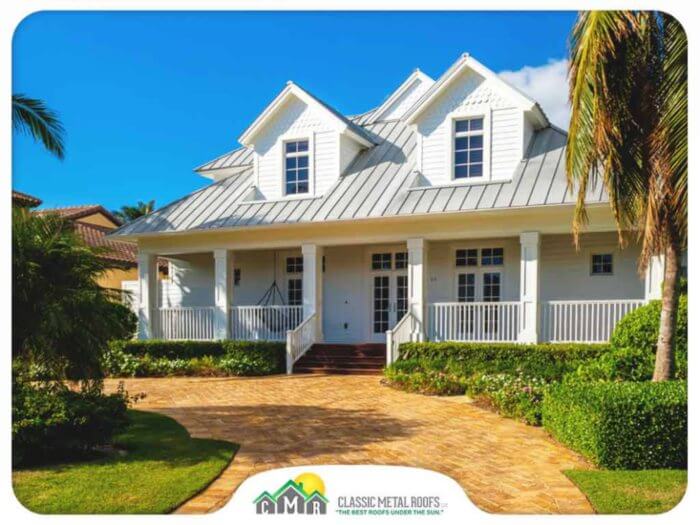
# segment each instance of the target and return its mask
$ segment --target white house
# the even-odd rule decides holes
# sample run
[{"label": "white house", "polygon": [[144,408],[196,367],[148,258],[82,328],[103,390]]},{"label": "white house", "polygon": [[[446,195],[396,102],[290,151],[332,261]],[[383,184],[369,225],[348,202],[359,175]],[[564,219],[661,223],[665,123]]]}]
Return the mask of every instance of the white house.
[{"label": "white house", "polygon": [[[345,116],[290,81],[239,138],[241,147],[196,168],[197,174],[213,180],[209,185],[119,229],[114,235],[139,243],[139,279],[136,283],[141,337],[208,339],[218,338],[287,340],[289,369],[314,343],[387,343],[387,359],[394,359],[397,343],[410,340],[518,341],[606,341],[619,318],[661,291],[662,260],[656,260],[645,278],[637,273],[638,245],[620,249],[606,194],[600,182],[586,191],[590,223],[577,252],[570,231],[576,190],[568,191],[564,165],[566,133],[550,124],[540,105],[465,53],[437,81],[416,70],[377,107],[357,116]],[[171,279],[158,287],[156,257],[171,260]]]}]

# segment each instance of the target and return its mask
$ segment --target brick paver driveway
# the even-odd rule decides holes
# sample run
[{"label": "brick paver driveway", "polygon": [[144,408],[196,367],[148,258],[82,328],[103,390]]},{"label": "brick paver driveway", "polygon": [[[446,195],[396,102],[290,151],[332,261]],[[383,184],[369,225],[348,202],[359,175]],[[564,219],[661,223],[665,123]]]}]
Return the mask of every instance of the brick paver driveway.
[{"label": "brick paver driveway", "polygon": [[[593,511],[584,496],[560,471],[567,468],[586,467],[585,463],[570,451],[550,439],[543,430],[512,421],[454,398],[436,398],[404,393],[379,385],[379,376],[323,376],[298,375],[261,378],[174,378],[125,380],[129,394],[144,392],[148,395],[136,408],[158,411],[175,418],[195,437],[213,437],[239,443],[241,447],[232,464],[208,489],[182,506],[180,512],[209,512],[220,508],[244,479],[254,473],[278,467],[311,464],[391,464],[427,468],[447,474],[460,483],[472,501],[482,509],[493,512],[524,513],[585,513]],[[114,388],[117,381],[109,380],[106,386]]]}]

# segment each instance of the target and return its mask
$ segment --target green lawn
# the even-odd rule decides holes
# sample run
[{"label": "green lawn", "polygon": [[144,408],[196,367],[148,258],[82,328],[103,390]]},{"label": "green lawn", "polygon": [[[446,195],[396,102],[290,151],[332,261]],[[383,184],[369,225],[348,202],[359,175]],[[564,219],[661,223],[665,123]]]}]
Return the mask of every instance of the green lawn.
[{"label": "green lawn", "polygon": [[95,513],[165,513],[172,510],[207,486],[230,462],[238,447],[234,444],[216,440],[191,438],[185,428],[169,417],[130,409],[129,416],[131,423],[125,432],[116,438],[117,446],[126,450],[126,455],[114,454],[90,461],[52,465],[19,470],[13,472],[13,483],[16,496],[28,509],[40,513],[90,514]]},{"label": "green lawn", "polygon": [[686,490],[687,478],[687,470],[606,471],[569,470],[564,473],[582,490],[598,513],[605,514],[655,514],[662,513],[671,509],[681,500]]}]

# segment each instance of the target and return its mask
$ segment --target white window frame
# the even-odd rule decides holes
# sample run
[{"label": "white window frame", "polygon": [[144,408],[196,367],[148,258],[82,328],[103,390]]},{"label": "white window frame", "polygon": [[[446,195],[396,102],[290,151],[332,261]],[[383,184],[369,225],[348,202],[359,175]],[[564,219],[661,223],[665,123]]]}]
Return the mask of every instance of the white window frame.
[{"label": "white window frame", "polygon": [[[291,134],[280,136],[280,178],[281,194],[282,198],[291,200],[296,199],[302,199],[311,197],[315,195],[315,173],[314,164],[315,154],[314,133],[310,134]],[[286,190],[286,144],[300,141],[308,141],[308,192],[304,193],[288,194]]]},{"label": "white window frame", "polygon": [[[448,153],[447,165],[449,170],[449,178],[450,184],[458,185],[469,184],[482,184],[491,180],[491,164],[490,160],[491,144],[491,111],[489,107],[473,107],[466,110],[462,109],[448,114],[448,144],[446,150]],[[455,178],[455,164],[454,160],[455,154],[456,121],[469,119],[474,118],[483,118],[483,152],[482,177]]]},{"label": "white window frame", "polygon": [[[616,258],[614,250],[601,249],[603,250],[591,250],[588,259],[589,273],[591,277],[610,277],[615,275]],[[611,272],[607,273],[595,273],[593,270],[593,257],[597,255],[611,255]]]},{"label": "white window frame", "polygon": [[[459,302],[459,274],[471,273],[475,274],[476,278],[475,287],[476,285],[476,302],[483,302],[483,273],[500,273],[500,301],[505,301],[507,296],[507,271],[506,256],[510,247],[508,244],[500,241],[482,243],[482,242],[455,243],[450,245],[450,266],[452,270],[452,293],[454,298],[454,302]],[[482,253],[483,248],[499,248],[503,249],[503,264],[499,265],[481,265]],[[477,266],[458,266],[456,263],[457,251],[464,249],[477,249]]]}]

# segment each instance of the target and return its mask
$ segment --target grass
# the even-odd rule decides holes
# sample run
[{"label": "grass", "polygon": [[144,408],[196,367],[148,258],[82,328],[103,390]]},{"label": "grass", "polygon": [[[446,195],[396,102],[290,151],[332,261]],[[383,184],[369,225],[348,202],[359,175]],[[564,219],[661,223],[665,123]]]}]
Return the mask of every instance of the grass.
[{"label": "grass", "polygon": [[687,483],[687,470],[601,471],[569,470],[564,472],[582,491],[586,495],[596,511],[602,514],[656,514],[666,512],[676,506],[684,496]]},{"label": "grass", "polygon": [[191,438],[185,428],[171,418],[159,414],[129,410],[130,424],[125,432],[116,437],[114,445],[127,452],[122,454],[114,453],[88,461],[52,465],[19,470],[13,472],[13,487],[18,500],[28,509],[38,513],[92,514],[113,513],[157,514],[171,511],[200,491],[216,478],[229,463],[237,450],[237,445],[224,441]]}]

